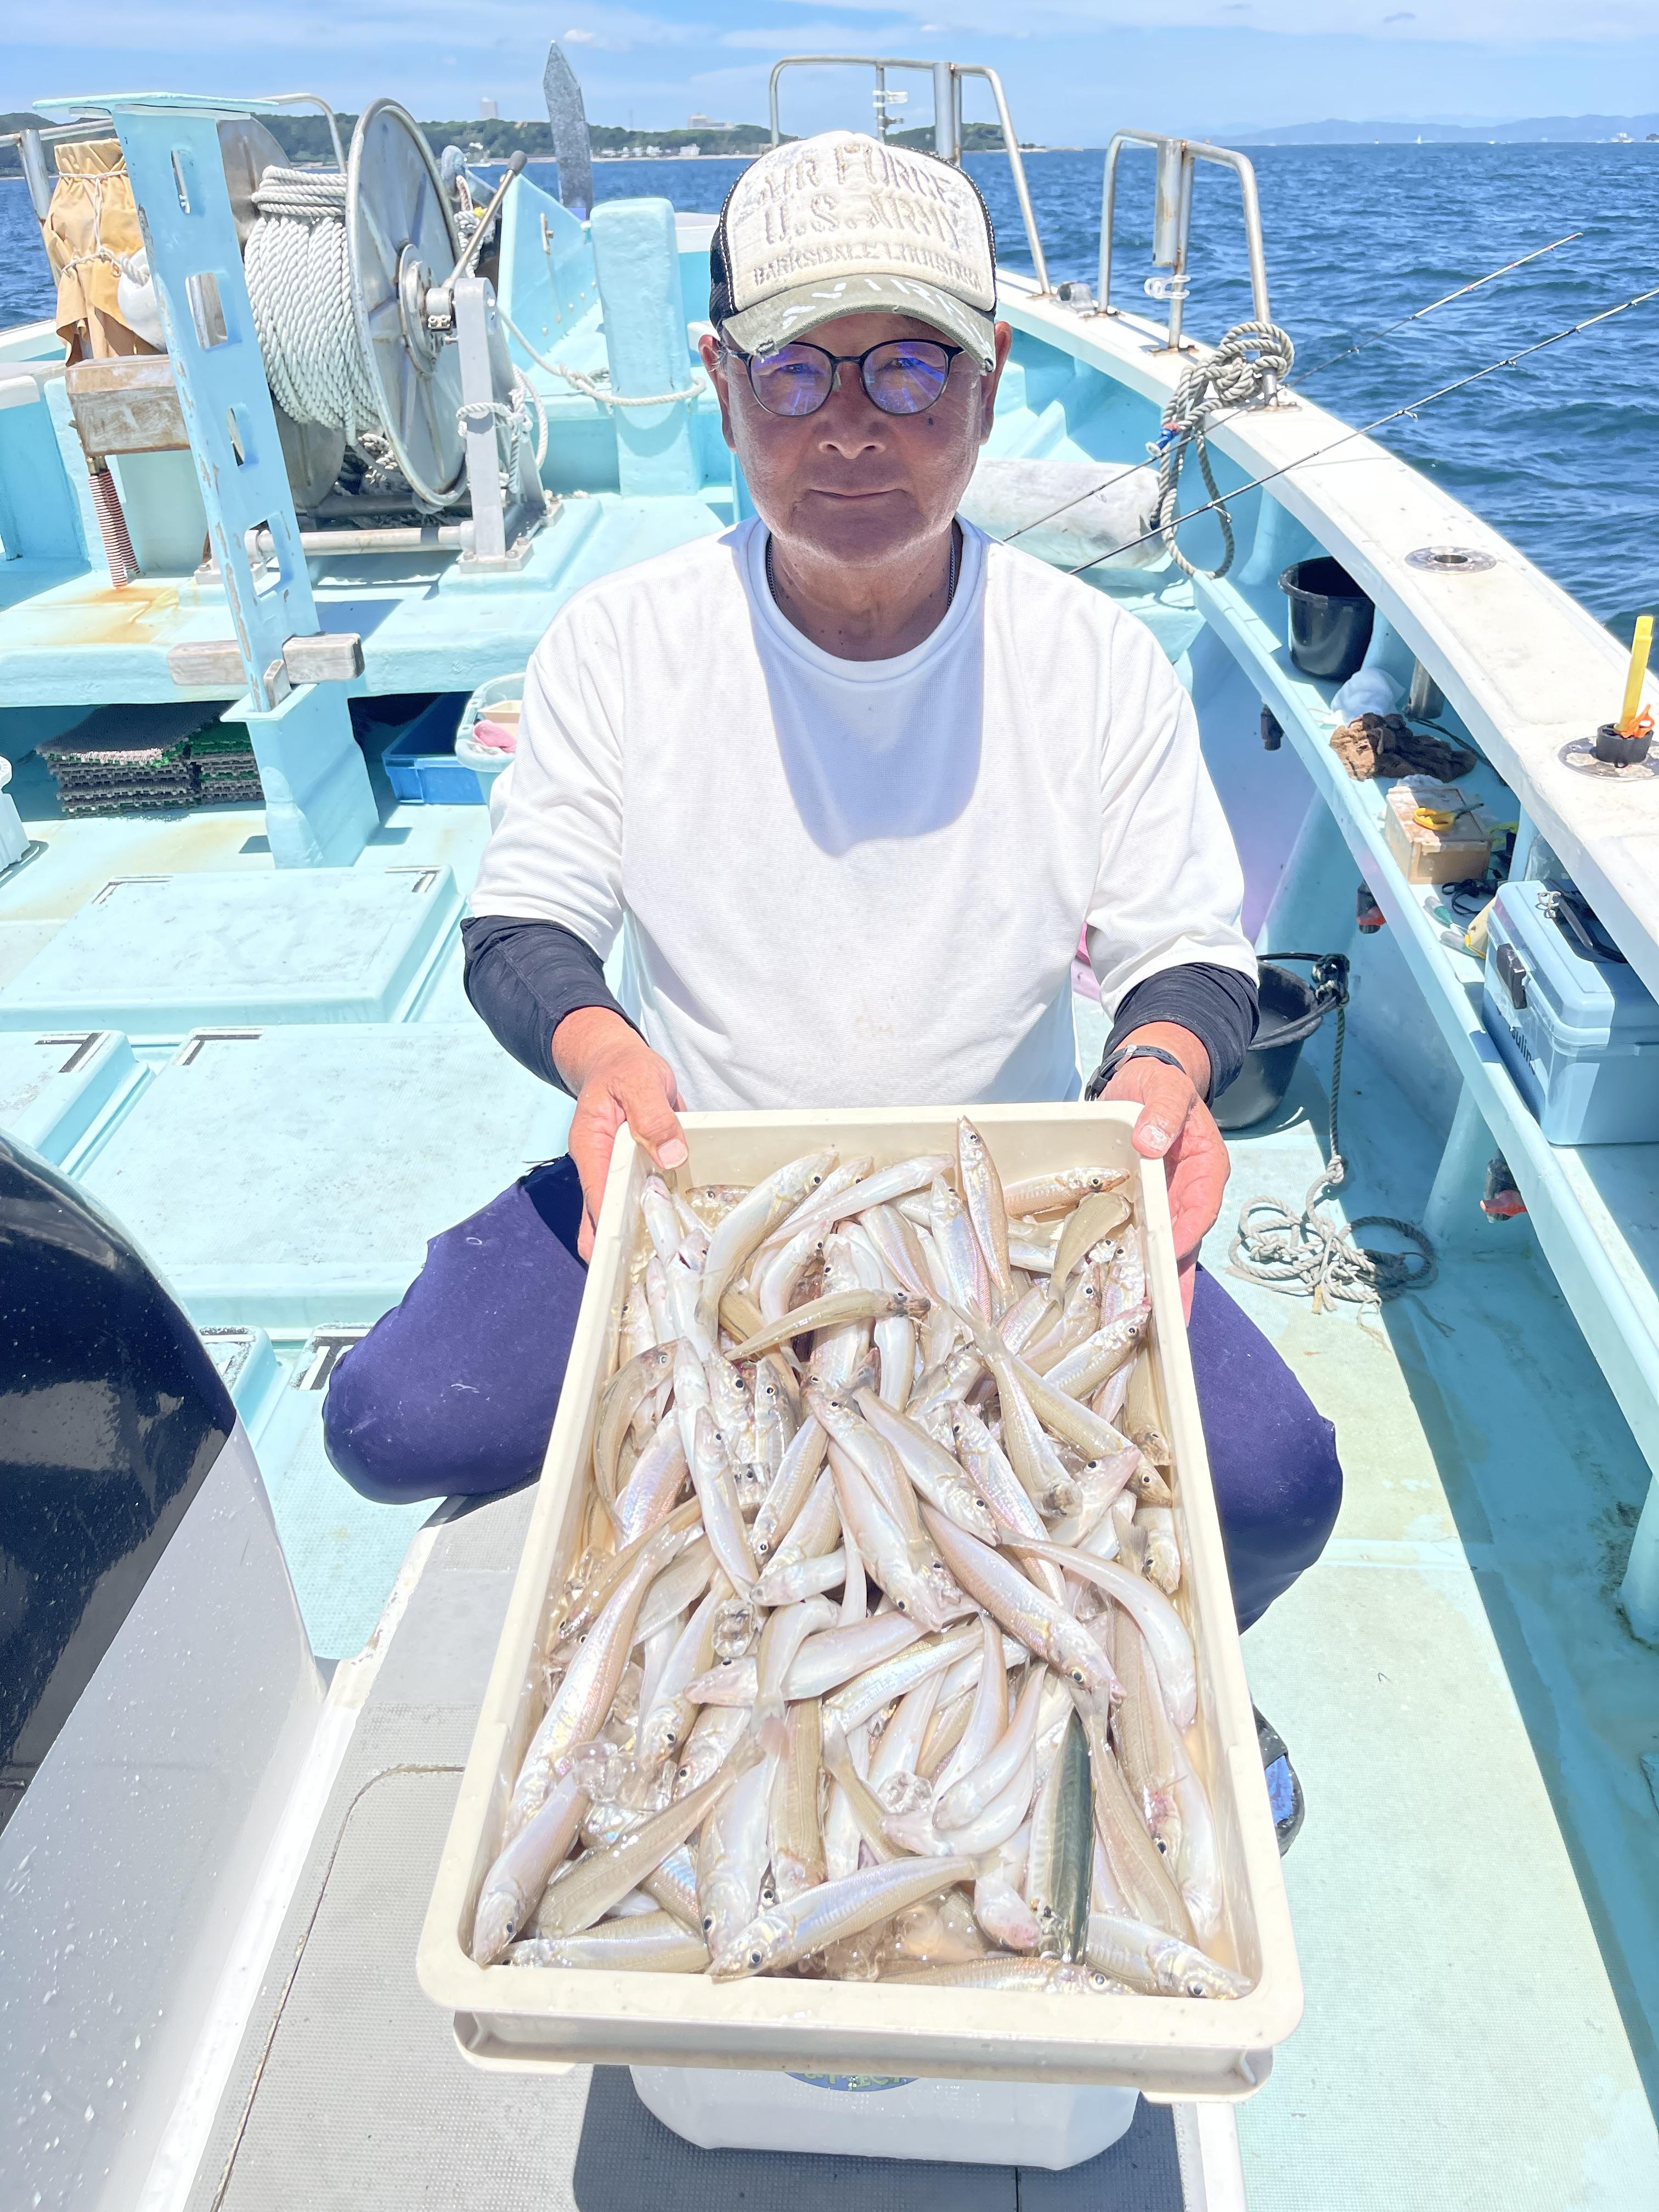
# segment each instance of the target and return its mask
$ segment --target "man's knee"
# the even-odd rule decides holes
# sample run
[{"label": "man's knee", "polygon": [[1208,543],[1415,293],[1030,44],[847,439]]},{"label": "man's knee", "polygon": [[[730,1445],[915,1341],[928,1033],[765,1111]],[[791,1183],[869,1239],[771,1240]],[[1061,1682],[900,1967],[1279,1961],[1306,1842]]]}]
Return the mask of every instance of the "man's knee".
[{"label": "man's knee", "polygon": [[467,1220],[431,1241],[425,1267],[402,1301],[337,1363],[331,1379],[323,1413],[325,1449],[332,1465],[361,1494],[381,1503],[498,1492],[530,1481],[540,1472],[586,1276],[574,1248],[580,1207],[573,1168],[563,1160],[537,1170]]},{"label": "man's knee", "polygon": [[1194,1300],[1192,1335],[1201,1416],[1241,1626],[1248,1626],[1320,1555],[1334,1524],[1342,1498],[1342,1476],[1334,1425],[1320,1413],[1279,1353],[1212,1277],[1201,1274]]}]

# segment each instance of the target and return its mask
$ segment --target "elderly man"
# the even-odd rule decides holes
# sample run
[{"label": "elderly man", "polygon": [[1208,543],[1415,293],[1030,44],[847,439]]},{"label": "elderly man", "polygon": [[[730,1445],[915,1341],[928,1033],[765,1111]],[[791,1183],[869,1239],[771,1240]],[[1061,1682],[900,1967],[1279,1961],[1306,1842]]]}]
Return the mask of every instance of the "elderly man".
[{"label": "elderly man", "polygon": [[[466,932],[468,994],[507,1050],[576,1097],[568,1152],[436,1241],[408,1297],[335,1370],[325,1431],[335,1466],[372,1497],[490,1491],[533,1477],[544,1451],[614,1137],[624,1122],[665,1170],[686,1158],[678,1110],[1075,1097],[1070,969],[1081,926],[1112,1025],[1104,1095],[1141,1105],[1134,1143],[1166,1163],[1197,1381],[1241,1624],[1251,1621],[1323,1547],[1340,1495],[1333,1436],[1271,1347],[1194,1260],[1221,1204],[1228,1158],[1206,1100],[1235,1075],[1254,1030],[1255,961],[1238,925],[1242,872],[1203,763],[1192,706],[1149,631],[1091,589],[983,536],[955,513],[988,434],[1012,333],[997,320],[989,215],[966,175],[928,157],[838,133],[774,150],[733,186],[714,240],[708,366],[757,518],[592,585],[560,610],[532,659],[507,810],[483,857]],[[620,931],[624,953],[620,1004],[600,969]]]}]

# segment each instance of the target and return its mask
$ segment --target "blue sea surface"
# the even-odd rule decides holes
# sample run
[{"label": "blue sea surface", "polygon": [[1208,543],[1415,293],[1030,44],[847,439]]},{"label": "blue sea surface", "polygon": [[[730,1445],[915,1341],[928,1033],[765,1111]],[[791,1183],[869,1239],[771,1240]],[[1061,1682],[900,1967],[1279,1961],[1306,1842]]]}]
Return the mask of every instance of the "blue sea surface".
[{"label": "blue sea surface", "polygon": [[[1308,382],[1308,395],[1352,423],[1363,424],[1659,282],[1659,145],[1462,144],[1255,149],[1273,310],[1308,367],[1491,269],[1573,231],[1578,240],[1345,360]],[[1512,541],[1625,639],[1638,611],[1659,605],[1659,298],[1376,431],[1379,439],[1440,483]],[[1098,152],[1059,150],[1027,156],[1028,176],[1051,278],[1097,278],[1103,161]],[[1188,330],[1209,337],[1251,313],[1237,183],[1221,171],[1198,171]],[[50,313],[52,297],[43,252],[21,181],[0,180],[0,326]],[[659,193],[686,211],[716,211],[743,161],[632,160],[594,164],[599,198]],[[1115,303],[1162,316],[1140,289],[1150,267],[1151,155],[1126,153],[1120,186]],[[967,160],[992,209],[1006,264],[1030,267],[1006,156],[988,154]],[[531,173],[552,189],[554,165],[534,163]]]}]

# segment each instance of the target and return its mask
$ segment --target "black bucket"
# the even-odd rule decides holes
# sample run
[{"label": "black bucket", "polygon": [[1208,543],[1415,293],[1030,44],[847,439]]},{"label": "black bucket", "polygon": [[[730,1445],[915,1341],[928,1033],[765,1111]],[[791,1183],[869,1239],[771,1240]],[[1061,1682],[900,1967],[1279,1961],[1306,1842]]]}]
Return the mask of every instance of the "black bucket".
[{"label": "black bucket", "polygon": [[1302,1046],[1317,1030],[1326,1013],[1346,1003],[1348,962],[1344,956],[1275,955],[1276,958],[1311,960],[1312,982],[1267,958],[1259,964],[1260,1020],[1256,1036],[1234,1081],[1212,1105],[1218,1126],[1225,1133],[1249,1128],[1277,1110],[1289,1087]]},{"label": "black bucket", "polygon": [[1375,606],[1336,560],[1326,556],[1295,562],[1282,572],[1279,582],[1289,602],[1290,651],[1292,661],[1303,672],[1318,678],[1343,682],[1359,669],[1372,635]]}]

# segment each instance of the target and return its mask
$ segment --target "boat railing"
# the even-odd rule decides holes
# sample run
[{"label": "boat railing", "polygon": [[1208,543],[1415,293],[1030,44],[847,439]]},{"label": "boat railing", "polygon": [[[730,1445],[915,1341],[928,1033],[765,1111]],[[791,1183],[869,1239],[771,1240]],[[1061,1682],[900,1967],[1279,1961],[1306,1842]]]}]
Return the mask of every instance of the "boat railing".
[{"label": "boat railing", "polygon": [[933,151],[938,157],[960,167],[963,148],[963,85],[968,77],[981,78],[988,84],[996,109],[1040,295],[1049,294],[1051,289],[1021,154],[998,72],[986,66],[896,58],[839,54],[787,56],[773,65],[769,82],[769,114],[772,145],[781,144],[780,82],[785,70],[847,66],[872,69],[877,79],[873,95],[878,136],[885,143],[892,118],[889,110],[907,102],[908,94],[887,87],[887,71],[901,70],[927,74],[933,80]]},{"label": "boat railing", "polygon": [[1255,320],[1266,325],[1271,318],[1258,194],[1253,165],[1244,155],[1223,147],[1164,134],[1127,129],[1116,131],[1109,143],[1104,163],[1098,281],[1098,311],[1111,315],[1110,295],[1118,161],[1125,146],[1146,146],[1157,155],[1152,260],[1156,269],[1170,270],[1169,276],[1148,278],[1146,289],[1152,296],[1167,301],[1169,311],[1164,350],[1178,351],[1182,344],[1182,323],[1188,289],[1188,260],[1194,171],[1200,160],[1232,170],[1239,177]]}]

